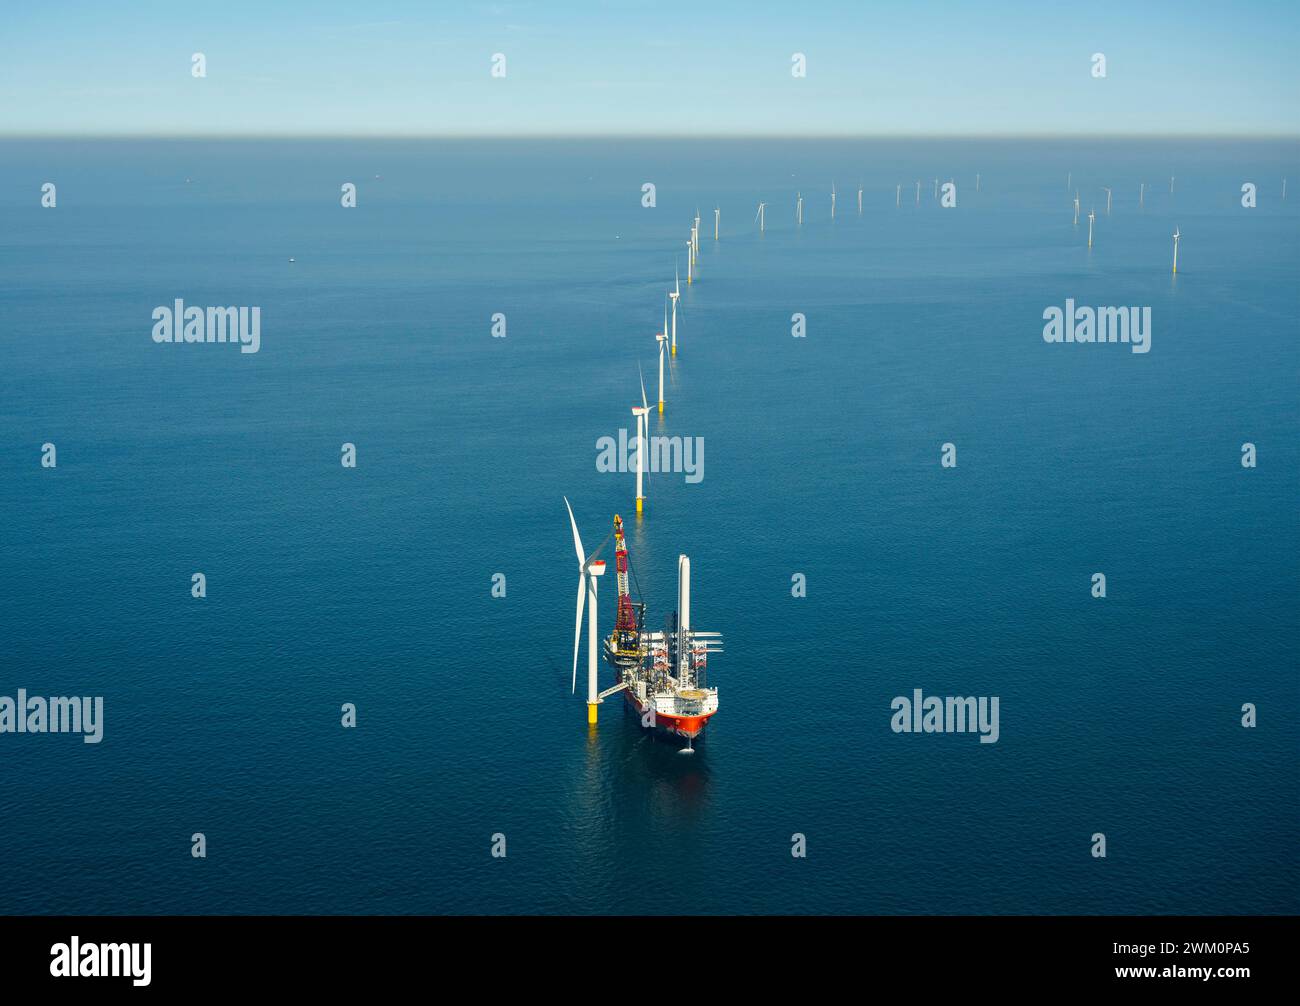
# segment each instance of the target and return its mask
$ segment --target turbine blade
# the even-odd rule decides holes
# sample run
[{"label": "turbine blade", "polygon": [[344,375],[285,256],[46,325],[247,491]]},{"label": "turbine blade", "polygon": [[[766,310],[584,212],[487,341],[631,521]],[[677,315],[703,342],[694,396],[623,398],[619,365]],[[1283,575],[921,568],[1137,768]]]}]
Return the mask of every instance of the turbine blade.
[{"label": "turbine blade", "polygon": [[573,660],[572,683],[571,687],[572,693],[576,694],[576,670],[577,666],[585,599],[585,588],[584,575],[580,573],[578,580],[578,591],[577,596]]},{"label": "turbine blade", "polygon": [[582,566],[585,561],[584,553],[580,537],[569,501],[564,497],[565,502],[571,524],[577,558],[579,565]]},{"label": "turbine blade", "polygon": [[646,396],[644,385],[644,381],[642,369],[638,360],[638,368],[643,404],[643,408],[648,410],[648,402]]}]

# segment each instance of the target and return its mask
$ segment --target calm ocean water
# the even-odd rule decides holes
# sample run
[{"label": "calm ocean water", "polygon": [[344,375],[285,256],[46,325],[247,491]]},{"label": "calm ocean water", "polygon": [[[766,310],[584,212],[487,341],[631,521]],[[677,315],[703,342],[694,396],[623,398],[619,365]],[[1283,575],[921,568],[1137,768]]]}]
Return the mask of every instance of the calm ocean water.
[{"label": "calm ocean water", "polygon": [[[420,913],[461,912],[1281,913],[1299,910],[1300,436],[1300,148],[1294,143],[658,142],[15,142],[0,143],[0,673],[0,694],[104,695],[105,740],[0,734],[0,911],[33,913]],[[569,686],[575,565],[562,495],[569,495],[589,548],[632,511],[633,476],[596,472],[596,439],[629,425],[640,360],[653,397],[661,303],[697,205],[703,218],[701,281],[686,290],[660,433],[705,438],[704,480],[652,476],[645,519],[628,523],[632,560],[655,626],[672,606],[677,553],[692,556],[695,624],[726,633],[726,651],[710,668],[722,706],[693,757],[645,733],[611,701],[593,735]],[[153,344],[151,310],[174,301],[262,307],[262,351]],[[1000,696],[1001,739],[891,733],[890,699],[913,692]],[[1152,306],[1153,348],[1043,344],[1043,309],[1076,303]],[[1072,219],[1066,172],[1098,215],[1093,252]],[[937,207],[934,178],[958,182],[958,208]],[[613,624],[613,577],[604,579],[601,628]],[[339,727],[341,703],[357,703],[359,728]],[[39,208],[44,181],[58,184],[58,209]],[[339,208],[344,181],[358,184],[358,208]],[[358,445],[357,470],[339,466],[342,442]],[[1182,233],[1177,281],[1169,275],[1174,226]],[[1239,206],[1245,181],[1259,185],[1258,209]],[[940,468],[941,443],[957,444],[958,468]],[[190,598],[192,572],[207,574],[208,598]],[[57,470],[38,464],[45,441],[58,445]],[[1258,445],[1258,469],[1239,464],[1244,441]],[[807,860],[790,857],[792,833],[807,835]],[[752,223],[758,199],[768,200],[767,235]],[[1108,858],[1089,855],[1093,832],[1107,834]],[[488,855],[494,832],[507,835],[507,859]],[[207,835],[207,859],[190,857],[192,833]],[[807,315],[807,338],[790,338],[792,313]],[[1105,601],[1088,592],[1095,571],[1109,578]],[[489,336],[494,312],[508,315],[508,337]],[[795,191],[807,199],[803,231],[794,228]],[[808,597],[791,597],[792,573],[807,574]],[[1257,704],[1258,727],[1239,725],[1244,702]],[[657,184],[657,208],[639,205],[645,181]],[[507,575],[507,598],[490,597],[494,572]]]}]

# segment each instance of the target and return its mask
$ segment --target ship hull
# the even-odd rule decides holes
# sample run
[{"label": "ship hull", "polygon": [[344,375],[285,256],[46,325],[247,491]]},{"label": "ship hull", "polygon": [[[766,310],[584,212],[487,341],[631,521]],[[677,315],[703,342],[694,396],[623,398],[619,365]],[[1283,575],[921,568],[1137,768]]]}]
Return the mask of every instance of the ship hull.
[{"label": "ship hull", "polygon": [[[681,716],[659,712],[655,712],[652,728],[664,733],[692,740],[703,732],[709,719],[715,714],[711,712],[697,716]],[[629,689],[623,693],[628,706],[633,709],[645,726],[645,715],[651,708],[650,703],[644,703]]]}]

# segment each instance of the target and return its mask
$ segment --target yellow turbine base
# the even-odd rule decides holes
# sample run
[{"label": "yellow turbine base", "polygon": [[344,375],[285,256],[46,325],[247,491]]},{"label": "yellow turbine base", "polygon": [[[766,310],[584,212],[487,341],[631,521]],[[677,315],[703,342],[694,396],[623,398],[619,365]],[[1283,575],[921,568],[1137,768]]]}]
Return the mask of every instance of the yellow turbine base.
[{"label": "yellow turbine base", "polygon": [[675,345],[671,347],[671,355],[674,356],[676,355],[676,349]]},{"label": "yellow turbine base", "polygon": [[597,724],[597,704],[593,703],[588,703],[587,709],[588,711],[587,722],[590,724]]},{"label": "yellow turbine base", "polygon": [[664,404],[661,400],[658,404],[658,411],[661,415],[664,411]]},{"label": "yellow turbine base", "polygon": [[643,510],[643,497],[637,497],[636,502],[636,511],[639,515]]}]

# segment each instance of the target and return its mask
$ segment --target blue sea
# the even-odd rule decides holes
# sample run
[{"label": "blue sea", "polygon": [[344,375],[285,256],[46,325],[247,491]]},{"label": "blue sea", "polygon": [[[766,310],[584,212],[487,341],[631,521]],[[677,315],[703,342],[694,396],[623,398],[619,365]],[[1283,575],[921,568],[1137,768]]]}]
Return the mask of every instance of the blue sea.
[{"label": "blue sea", "polygon": [[[104,696],[103,742],[62,734],[0,734],[0,913],[1290,913],[1300,910],[1300,142],[1176,141],[296,141],[7,140],[0,144],[0,695]],[[576,567],[564,496],[591,550],[624,515],[635,576],[656,628],[674,606],[677,555],[691,556],[693,622],[726,637],[709,670],[721,708],[691,755],[607,701],[594,731],[570,682]],[[651,434],[703,438],[703,479],[651,474],[644,516],[634,516],[634,474],[597,471],[597,440],[631,428],[639,363],[656,397],[658,328],[676,263],[683,278],[678,344]],[[154,343],[152,311],[180,298],[190,305],[260,306],[261,348]],[[1152,348],[1043,342],[1044,310],[1078,304],[1150,306]],[[1000,738],[892,731],[892,699],[931,695],[999,697]],[[700,277],[686,286],[685,240],[697,207],[702,219]],[[601,582],[601,632],[613,626],[613,575]],[[955,208],[934,199],[934,180],[956,184]],[[356,208],[339,205],[344,182],[357,185]],[[57,185],[57,207],[40,206],[43,183]],[[356,469],[340,465],[341,444],[356,445]]]}]

